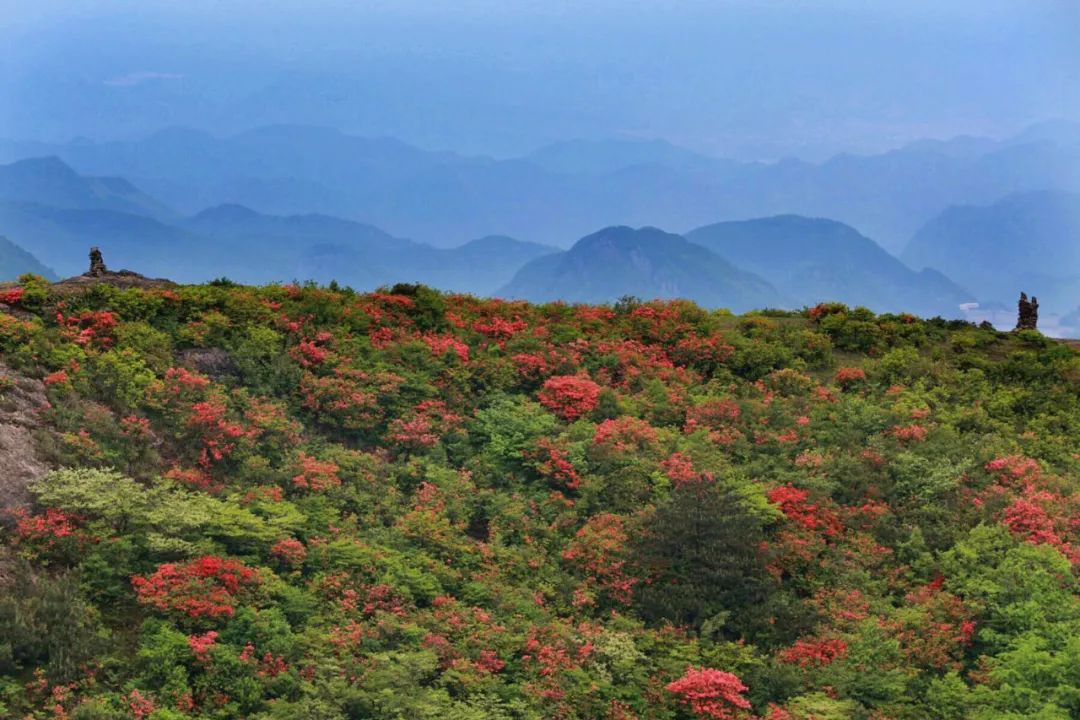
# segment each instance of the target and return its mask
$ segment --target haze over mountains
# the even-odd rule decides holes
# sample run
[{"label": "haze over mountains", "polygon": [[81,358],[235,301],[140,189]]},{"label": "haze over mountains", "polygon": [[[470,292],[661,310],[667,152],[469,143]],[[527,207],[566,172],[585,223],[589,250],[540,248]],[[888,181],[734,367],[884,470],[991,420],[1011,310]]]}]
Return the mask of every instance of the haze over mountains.
[{"label": "haze over mountains", "polygon": [[15,244],[5,237],[0,236],[0,280],[15,278],[26,273],[33,273],[54,281],[56,277],[52,270],[44,265],[28,252]]},{"label": "haze over mountains", "polygon": [[724,222],[698,228],[684,235],[688,240],[706,247],[744,269],[759,275],[776,287],[784,289],[787,306],[808,306],[827,298],[853,305],[862,305],[889,312],[908,312],[924,315],[943,314],[943,309],[957,310],[961,304],[975,300],[975,296],[932,268],[916,272],[851,227],[831,220],[784,215],[753,220]]},{"label": "haze over mountains", "polygon": [[[739,310],[765,306],[796,307],[831,299],[883,311],[962,317],[962,303],[1009,308],[1022,288],[1042,296],[1044,312],[1064,316],[1077,308],[1080,165],[1080,125],[1049,122],[1004,140],[968,137],[921,141],[878,156],[842,155],[825,162],[746,163],[704,156],[662,141],[570,141],[549,145],[513,161],[421,150],[396,140],[359,138],[329,129],[288,126],[265,127],[223,139],[179,127],[127,142],[0,143],[0,200],[0,231],[62,276],[82,272],[88,246],[101,245],[111,263],[182,281],[203,281],[222,275],[241,282],[336,281],[361,289],[415,280],[449,290],[541,300],[610,301],[624,295],[686,298]],[[697,226],[683,236],[658,231]]]},{"label": "haze over mountains", "polygon": [[756,308],[779,306],[782,302],[780,293],[761,277],[739,269],[716,254],[679,236],[651,227],[636,229],[620,226],[607,228],[583,238],[567,251],[539,258],[525,265],[508,285],[498,291],[497,295],[539,302],[562,301],[586,303],[606,302],[625,296],[641,295],[665,299],[691,298],[709,307],[727,307],[739,313]]},{"label": "haze over mountains", "polygon": [[191,214],[220,203],[241,204],[263,213],[281,215],[320,213],[372,224],[394,235],[439,246],[454,246],[474,238],[500,234],[548,245],[565,246],[602,226],[620,225],[689,228],[723,220],[791,213],[835,219],[853,226],[896,254],[925,221],[954,204],[988,204],[1010,193],[1051,189],[1080,192],[1080,125],[1054,124],[1035,127],[1005,141],[971,138],[920,142],[878,155],[840,155],[819,164],[790,159],[775,163],[744,163],[707,157],[662,142],[577,141],[544,147],[522,158],[504,160],[421,150],[396,140],[358,138],[330,129],[293,126],[265,127],[223,138],[188,129],[172,128],[135,141],[100,143],[82,140],[61,144],[0,142],[0,161],[55,155],[83,175],[123,177],[180,214]]},{"label": "haze over mountains", "polygon": [[966,287],[978,287],[985,297],[1006,298],[1018,288],[1034,288],[1044,305],[1080,307],[1080,195],[1053,191],[1040,191],[1007,196],[989,205],[951,207],[930,221],[916,233],[900,257],[912,267],[937,267]]}]

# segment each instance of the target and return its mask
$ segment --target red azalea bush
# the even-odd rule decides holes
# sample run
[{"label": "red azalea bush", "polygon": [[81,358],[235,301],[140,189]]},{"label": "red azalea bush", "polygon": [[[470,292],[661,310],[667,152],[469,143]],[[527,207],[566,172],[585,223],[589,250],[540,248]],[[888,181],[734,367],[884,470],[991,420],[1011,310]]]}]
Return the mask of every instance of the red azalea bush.
[{"label": "red azalea bush", "polygon": [[293,486],[300,489],[309,490],[317,492],[342,485],[338,473],[340,469],[335,463],[322,461],[301,451],[298,456],[296,463],[297,469],[292,479]]},{"label": "red azalea bush", "polygon": [[599,401],[601,387],[587,377],[574,375],[552,377],[545,381],[538,397],[541,404],[568,421],[572,421],[592,411]]},{"label": "red azalea bush", "polygon": [[800,639],[791,647],[780,653],[780,658],[783,662],[796,664],[802,667],[819,666],[824,666],[845,655],[847,651],[847,644],[843,639],[812,639],[808,640]]},{"label": "red azalea bush", "polygon": [[714,669],[689,667],[683,676],[667,685],[666,689],[673,694],[699,718],[710,720],[731,720],[741,717],[749,717],[750,703],[743,695],[748,689],[735,674]]},{"label": "red azalea bush", "polygon": [[256,571],[235,560],[207,555],[182,565],[170,563],[159,565],[156,571],[148,576],[134,576],[131,581],[139,602],[162,611],[174,611],[193,618],[207,618],[230,617],[234,614],[238,599],[244,591],[259,583],[259,578]]},{"label": "red azalea bush", "polygon": [[866,380],[866,372],[860,367],[842,367],[837,370],[834,377],[836,383],[846,390],[855,387]]},{"label": "red azalea bush", "polygon": [[646,421],[638,418],[625,416],[613,419],[606,419],[597,426],[593,438],[593,446],[604,451],[618,454],[632,452],[640,453],[656,449],[659,441],[659,432]]},{"label": "red azalea bush", "polygon": [[294,538],[285,538],[274,544],[271,548],[271,555],[279,559],[284,563],[292,567],[297,567],[302,566],[306,558],[307,552],[306,548],[302,542]]},{"label": "red azalea bush", "polygon": [[0,290],[0,303],[11,305],[17,305],[22,301],[25,291],[23,287],[16,287]]}]

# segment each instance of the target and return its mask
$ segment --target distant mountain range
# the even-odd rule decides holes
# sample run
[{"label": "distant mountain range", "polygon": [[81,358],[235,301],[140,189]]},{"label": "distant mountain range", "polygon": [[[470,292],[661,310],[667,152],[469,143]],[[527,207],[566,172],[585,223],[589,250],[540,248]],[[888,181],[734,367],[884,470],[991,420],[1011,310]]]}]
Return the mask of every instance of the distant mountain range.
[{"label": "distant mountain range", "polygon": [[365,290],[396,282],[422,282],[445,289],[488,294],[507,282],[523,264],[556,249],[497,235],[481,238],[455,248],[440,248],[392,236],[373,225],[317,214],[287,216],[267,215],[236,204],[219,205],[183,218],[125,181],[81,176],[57,158],[24,160],[0,168],[0,230],[64,276],[84,272],[89,246],[100,245],[110,266],[134,268],[148,275],[166,276],[182,282],[204,281],[220,276],[247,283],[312,279],[323,282],[334,280]]},{"label": "distant mountain range", "polygon": [[120,176],[184,214],[222,203],[234,203],[277,215],[320,213],[374,224],[395,235],[438,246],[455,246],[471,238],[501,233],[527,241],[563,246],[597,228],[613,224],[692,227],[724,218],[746,218],[788,213],[831,218],[859,228],[887,249],[897,253],[922,224],[951,205],[990,203],[1010,193],[1054,189],[1080,192],[1080,129],[1074,124],[1037,127],[1005,141],[976,138],[918,142],[888,153],[867,156],[841,155],[820,164],[789,160],[773,163],[745,163],[706,157],[660,141],[573,141],[546,146],[522,158],[501,160],[422,150],[393,139],[356,138],[334,130],[299,126],[268,126],[223,139],[186,128],[171,128],[137,141],[100,143],[82,140],[63,144],[0,142],[0,159],[13,160],[42,155],[56,155],[81,173],[93,176]]},{"label": "distant mountain range", "polygon": [[1080,306],[1080,194],[1042,191],[1007,196],[990,205],[950,207],[929,222],[914,235],[901,256],[911,267],[935,267],[964,285],[976,289],[979,299],[1012,304],[1021,290],[1039,296],[1043,308],[1065,313]]},{"label": "distant mountain range", "polygon": [[[67,276],[84,272],[88,247],[100,245],[109,264],[188,283],[226,276],[246,284],[310,279],[368,289],[397,282],[422,282],[445,290],[541,300],[611,301],[628,294],[646,298],[686,297],[710,306],[739,310],[769,306],[797,307],[832,300],[879,310],[956,317],[962,303],[978,301],[1007,309],[1022,288],[1036,294],[1060,316],[1077,307],[1079,196],[1053,189],[1014,194],[989,204],[948,207],[914,235],[900,260],[844,222],[789,214],[705,225],[679,236],[651,227],[610,226],[584,237],[568,250],[493,234],[449,248],[395,236],[380,226],[323,213],[270,214],[236,203],[218,204],[184,216],[125,178],[80,174],[55,156],[0,165],[0,231],[45,267]],[[426,153],[392,141],[355,141],[344,135],[314,131],[300,138],[310,145],[342,143],[371,167],[381,166],[390,178],[425,171],[429,187],[414,186],[418,209],[425,199],[437,214],[455,191],[438,180],[451,167],[467,185],[478,167],[487,167],[497,191],[485,186],[471,189],[478,198],[490,190],[512,205],[517,164],[537,178],[562,178],[585,193],[584,180],[620,178],[636,188],[663,188],[669,201],[682,196],[688,177],[739,176],[748,166],[705,158],[663,143],[568,143],[541,149],[527,161],[502,162]],[[304,151],[287,160],[272,154],[259,160],[268,133],[291,137],[291,129],[268,129],[222,142],[188,131],[171,131],[178,146],[158,159],[189,167],[192,174],[229,165],[222,157],[197,157],[204,142],[224,143],[222,153],[244,148],[248,170],[273,172],[299,162]],[[934,157],[940,162],[1003,163],[1002,157],[1028,158],[1059,142],[1060,128],[1051,139],[1035,136],[1004,144],[978,139],[925,142],[897,153],[905,158]],[[1010,161],[1014,178],[1035,178],[1043,168]],[[326,177],[364,173],[335,158]],[[532,209],[546,217],[559,216],[558,205],[541,210],[546,197],[541,186]],[[252,180],[265,187],[294,180]],[[788,168],[797,175],[810,165],[797,163]],[[464,222],[472,211],[464,205],[457,212]],[[758,166],[761,172],[777,173],[780,166]],[[574,200],[583,208],[596,195]],[[320,169],[307,168],[310,179],[319,176]],[[99,152],[105,145],[79,144]],[[627,206],[645,200],[630,196]],[[506,172],[503,184],[493,179]]]},{"label": "distant mountain range", "polygon": [[49,268],[44,265],[34,256],[5,237],[0,236],[0,282],[13,280],[24,274],[29,273],[37,274],[52,280],[57,279],[55,273]]},{"label": "distant mountain range", "polygon": [[685,238],[650,227],[636,229],[620,226],[607,228],[583,238],[566,252],[539,258],[525,265],[506,286],[498,291],[499,296],[542,302],[558,300],[588,303],[609,302],[624,296],[638,296],[644,299],[663,298],[689,298],[709,307],[724,307],[739,311],[780,305],[781,294],[762,278],[742,270],[701,246],[688,242]]},{"label": "distant mountain range", "polygon": [[[492,236],[475,240],[455,248],[439,248],[392,236],[373,226],[323,215],[272,216],[260,214],[242,206],[226,205],[207,210],[183,221],[182,226],[189,231],[214,240],[224,256],[245,258],[246,268],[231,270],[230,277],[247,282],[259,282],[252,275],[265,274],[267,268],[288,268],[293,273],[283,279],[310,279],[325,283],[334,280],[362,290],[399,282],[421,282],[444,289],[487,295],[506,282],[521,265],[537,257],[555,252],[554,248],[501,236]],[[251,263],[251,253],[257,253],[259,263]]]},{"label": "distant mountain range", "polygon": [[165,206],[141,191],[125,179],[118,177],[83,177],[56,156],[24,159],[7,165],[0,165],[0,199],[10,202],[44,203],[54,207],[120,211],[145,215],[169,217],[172,213]]},{"label": "distant mountain range", "polygon": [[25,248],[61,275],[68,276],[84,272],[87,268],[87,254],[90,246],[101,246],[109,263],[136,269],[148,275],[167,275],[181,281],[207,280],[224,272],[215,272],[209,261],[220,262],[221,258],[207,240],[147,216],[107,209],[62,208],[34,203],[6,202],[0,199],[0,231]]},{"label": "distant mountain range", "polygon": [[907,312],[924,315],[959,313],[959,304],[974,300],[973,296],[940,273],[929,268],[917,273],[850,226],[831,220],[785,215],[745,221],[723,222],[699,228],[684,235],[688,240],[706,247],[739,267],[756,274],[784,292],[787,303],[794,306],[809,306],[824,301],[838,301],[853,305],[863,305],[880,311]]}]

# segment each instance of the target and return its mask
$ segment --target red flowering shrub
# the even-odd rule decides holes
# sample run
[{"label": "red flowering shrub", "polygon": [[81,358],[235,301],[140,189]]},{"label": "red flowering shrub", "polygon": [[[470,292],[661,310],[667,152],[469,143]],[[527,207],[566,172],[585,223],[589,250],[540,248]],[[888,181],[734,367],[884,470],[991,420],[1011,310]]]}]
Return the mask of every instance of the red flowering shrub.
[{"label": "red flowering shrub", "polygon": [[891,429],[891,433],[895,438],[903,442],[921,442],[925,440],[928,435],[928,429],[924,426],[917,424],[911,424],[904,426],[897,426]]},{"label": "red flowering shrub", "polygon": [[1080,529],[1080,517],[1075,508],[1070,510],[1068,501],[1055,493],[1037,489],[1030,484],[1024,488],[1021,496],[1016,498],[1003,512],[1003,522],[1013,534],[1024,538],[1028,543],[1049,545],[1058,549],[1075,565],[1080,566],[1080,548],[1075,543],[1077,530]]},{"label": "red flowering shrub", "polygon": [[866,380],[866,372],[860,367],[842,367],[837,370],[834,377],[835,382],[845,390],[851,389]]},{"label": "red flowering shrub", "polygon": [[579,488],[581,479],[573,463],[568,459],[566,449],[548,438],[541,438],[537,442],[534,450],[525,452],[527,458],[533,460],[534,466],[539,474],[548,479],[559,489],[574,490]]},{"label": "red flowering shrub", "polygon": [[789,485],[771,489],[767,494],[769,501],[777,505],[787,518],[800,526],[809,530],[819,530],[828,536],[838,535],[842,530],[842,526],[837,516],[832,512],[817,505],[807,502],[809,495],[807,491]]},{"label": "red flowering shrub", "polygon": [[572,421],[592,411],[598,403],[601,387],[587,377],[574,375],[550,377],[544,384],[538,396],[540,403],[566,420]]},{"label": "red flowering shrub", "polygon": [[738,421],[742,410],[736,401],[729,399],[711,399],[690,408],[686,412],[685,432],[692,432],[700,428],[716,429],[733,424]]},{"label": "red flowering shrub", "polygon": [[615,453],[640,452],[647,450],[655,449],[659,441],[659,436],[657,430],[644,420],[627,416],[623,416],[618,418],[605,420],[598,425],[594,433],[593,446]]},{"label": "red flowering shrub", "polygon": [[490,674],[501,672],[505,667],[507,663],[500,659],[495,651],[489,649],[481,650],[479,657],[473,661],[473,665],[482,672]]},{"label": "red flowering shrub", "polygon": [[276,656],[269,652],[265,652],[260,659],[256,660],[256,649],[253,643],[248,641],[239,656],[240,661],[256,667],[255,674],[260,677],[267,677],[272,678],[288,671],[288,666],[282,656]]},{"label": "red flowering shrub", "polygon": [[204,397],[204,390],[210,386],[211,382],[207,377],[180,367],[173,367],[166,370],[164,385],[164,392],[169,397],[187,400],[193,402]]},{"label": "red flowering shrub", "polygon": [[55,508],[46,508],[42,514],[30,514],[20,508],[10,511],[16,522],[14,530],[14,542],[20,546],[32,550],[35,555],[42,559],[70,561],[78,557],[83,549],[89,544],[97,542],[98,538],[82,527],[82,521],[79,517]]},{"label": "red flowering shrub", "polygon": [[300,390],[304,407],[314,412],[319,422],[349,430],[368,430],[380,424],[386,413],[386,402],[405,381],[401,376],[386,372],[370,373],[349,368],[336,367],[331,375],[320,377],[306,371],[301,377]]},{"label": "red flowering shrub", "polygon": [[750,703],[743,695],[748,689],[735,674],[714,669],[689,667],[683,676],[667,685],[666,689],[673,694],[699,718],[714,720],[730,720],[734,718],[749,716]]},{"label": "red flowering shrub", "polygon": [[540,353],[516,353],[511,358],[518,373],[523,378],[529,380],[537,380],[547,375],[551,370],[554,360],[545,356]]},{"label": "red flowering shrub", "polygon": [[411,417],[396,418],[390,425],[387,440],[410,449],[422,449],[437,444],[441,436],[461,422],[462,418],[448,409],[444,402],[437,400],[426,400],[416,404]]},{"label": "red flowering shrub", "polygon": [[47,537],[54,538],[72,537],[77,531],[77,522],[75,518],[64,511],[48,507],[42,515],[27,515],[23,509],[17,509],[13,511],[17,519],[16,536],[23,540],[39,539]]},{"label": "red flowering shrub", "polygon": [[157,709],[155,703],[150,699],[144,696],[137,690],[132,690],[128,697],[128,708],[135,720],[144,720],[152,715]]},{"label": "red flowering shrub", "polygon": [[1002,481],[1008,482],[1016,480],[1035,480],[1041,475],[1041,469],[1037,461],[1028,457],[1017,455],[1012,455],[993,459],[984,466],[987,471],[997,474]]},{"label": "red flowering shrub", "polygon": [[660,463],[665,473],[672,481],[677,488],[684,485],[704,479],[711,479],[710,475],[703,475],[696,470],[690,457],[684,453],[676,452]]},{"label": "red flowering shrub", "polygon": [[442,358],[448,352],[452,351],[463,364],[469,362],[469,346],[461,340],[451,335],[438,335],[426,334],[421,338],[428,346],[434,356]]},{"label": "red flowering shrub", "polygon": [[174,467],[165,472],[162,477],[178,482],[188,487],[214,494],[221,492],[224,488],[223,483],[215,480],[209,473],[202,469]]},{"label": "red flowering shrub", "polygon": [[129,438],[146,440],[151,437],[153,433],[151,428],[151,424],[148,418],[129,415],[121,419],[121,430],[122,434]]},{"label": "red flowering shrub", "polygon": [[725,343],[721,337],[717,335],[702,337],[694,333],[677,341],[675,345],[670,351],[670,357],[677,365],[697,368],[704,371],[711,371],[728,360],[734,352],[734,347]]},{"label": "red flowering shrub", "polygon": [[784,662],[798,665],[802,667],[819,666],[824,666],[845,655],[847,651],[847,644],[841,639],[816,639],[806,640],[800,639],[791,647],[780,653],[780,659]]},{"label": "red flowering shrub", "polygon": [[294,567],[302,566],[306,558],[307,552],[306,548],[302,542],[294,538],[285,538],[274,544],[271,548],[271,555],[279,559],[287,565]]},{"label": "red flowering shrub", "polygon": [[187,641],[190,649],[197,660],[204,663],[209,660],[208,652],[215,644],[219,634],[214,629],[201,634],[189,635]]},{"label": "red flowering shrub", "polygon": [[230,617],[234,614],[237,599],[245,589],[259,583],[256,571],[235,560],[212,556],[203,556],[183,565],[168,563],[160,565],[151,576],[134,576],[131,580],[139,602],[163,611],[176,611],[191,617]]},{"label": "red flowering shrub", "polygon": [[293,476],[292,483],[297,488],[315,491],[321,491],[333,487],[341,486],[341,480],[337,474],[340,468],[334,462],[322,462],[302,451],[300,451],[297,461],[297,474]]},{"label": "red flowering shrub", "polygon": [[296,347],[290,350],[290,355],[304,367],[309,367],[321,365],[329,358],[331,354],[330,350],[323,345],[328,337],[324,339],[320,333],[320,338],[316,339],[305,339],[300,341]]},{"label": "red flowering shrub", "polygon": [[628,604],[632,598],[632,590],[637,580],[626,573],[625,568],[628,550],[628,537],[625,520],[621,516],[605,513],[590,518],[576,534],[574,539],[562,554],[562,558],[586,573],[590,582],[607,592],[611,598],[620,603]]},{"label": "red flowering shrub", "polygon": [[69,383],[69,378],[65,370],[60,370],[49,374],[43,379],[43,383],[47,386]]},{"label": "red flowering shrub", "polygon": [[0,303],[11,305],[18,305],[22,300],[25,292],[23,287],[16,287],[7,289],[0,290]]},{"label": "red flowering shrub", "polygon": [[582,662],[592,654],[594,646],[570,628],[560,624],[530,627],[521,657],[523,668],[534,680],[524,687],[525,692],[545,702],[558,702],[566,699],[566,688],[563,681],[566,675],[580,668]]},{"label": "red flowering shrub", "polygon": [[911,662],[938,670],[958,670],[963,667],[965,651],[972,642],[977,624],[972,618],[972,612],[960,598],[942,590],[944,577],[939,575],[936,579],[908,594],[905,598],[908,605],[904,612],[885,621],[884,625],[900,642],[902,650]]},{"label": "red flowering shrub", "polygon": [[482,334],[494,339],[505,340],[528,328],[528,323],[519,317],[511,321],[500,317],[492,317],[487,322],[481,321],[474,323],[473,329]]},{"label": "red flowering shrub", "polygon": [[199,458],[200,467],[209,468],[232,454],[236,446],[236,441],[246,435],[245,429],[240,425],[227,419],[227,410],[223,401],[214,399],[195,403],[191,408],[191,414],[188,419],[188,425],[200,438],[202,446]]},{"label": "red flowering shrub", "polygon": [[63,332],[65,337],[78,345],[89,346],[93,345],[103,348],[110,347],[114,340],[113,333],[118,323],[116,315],[109,311],[84,311],[76,315],[65,316],[62,311],[57,311],[56,320]]}]

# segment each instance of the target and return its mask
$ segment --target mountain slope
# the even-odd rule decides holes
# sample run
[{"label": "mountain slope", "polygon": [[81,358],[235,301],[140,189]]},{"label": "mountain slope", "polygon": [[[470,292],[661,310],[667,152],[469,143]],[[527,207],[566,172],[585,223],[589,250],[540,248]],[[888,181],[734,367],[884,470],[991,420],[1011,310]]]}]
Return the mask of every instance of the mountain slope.
[{"label": "mountain slope", "polygon": [[499,236],[493,236],[472,241],[456,248],[438,248],[406,241],[393,252],[379,252],[359,244],[315,244],[305,251],[299,263],[299,276],[323,282],[336,280],[356,288],[369,289],[401,282],[418,282],[447,291],[489,295],[512,278],[515,272],[530,260],[556,252],[555,248]]},{"label": "mountain slope", "polygon": [[260,264],[269,267],[288,267],[296,278],[328,282],[333,279],[356,288],[369,289],[398,282],[422,282],[441,289],[486,294],[505,283],[522,264],[555,249],[502,236],[492,236],[476,240],[456,248],[437,248],[393,236],[371,225],[323,215],[274,216],[262,214],[238,205],[226,205],[209,209],[184,221],[184,228],[217,240],[239,252],[243,247],[259,254]]},{"label": "mountain slope", "polygon": [[164,205],[144,193],[126,180],[116,177],[83,177],[56,156],[21,160],[7,165],[0,165],[0,200],[18,202],[30,202],[54,207],[119,211],[158,217],[168,217],[171,213]]},{"label": "mountain slope", "polygon": [[31,254],[5,237],[0,235],[0,281],[12,280],[26,273],[32,273],[52,280],[56,279],[56,274]]},{"label": "mountain slope", "polygon": [[935,267],[969,288],[978,298],[1012,304],[1021,290],[1037,295],[1048,310],[1064,312],[1077,306],[1080,283],[1080,195],[1045,191],[1011,195],[989,206],[951,206],[916,232],[901,257],[912,267]]},{"label": "mountain slope", "polygon": [[838,301],[853,305],[863,305],[879,312],[910,312],[922,315],[959,316],[959,304],[973,300],[971,295],[938,273],[931,271],[915,272],[850,226],[832,220],[785,215],[744,221],[722,222],[702,227],[685,234],[689,241],[705,246],[739,267],[763,277],[797,304],[812,305],[824,301]]},{"label": "mountain slope", "polygon": [[758,276],[740,270],[702,246],[693,244],[682,237],[649,227],[637,229],[619,226],[607,228],[581,239],[569,251],[537,259],[523,267],[499,293],[503,296],[534,301],[607,302],[629,295],[645,298],[687,298],[712,307],[724,307],[739,311],[779,304],[780,298],[772,286]]}]

